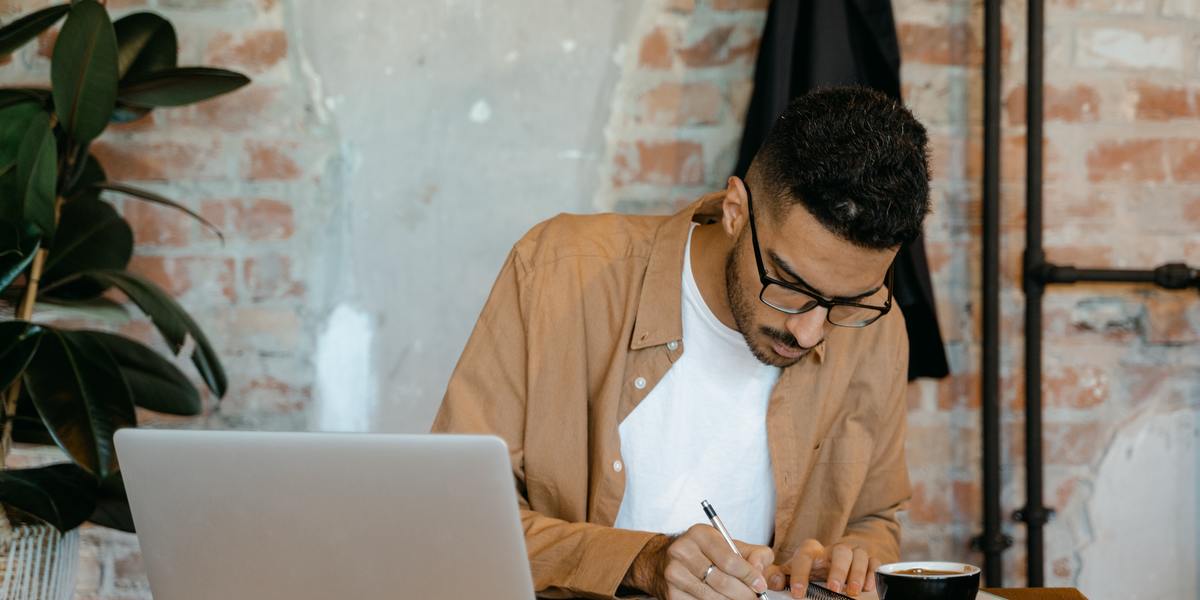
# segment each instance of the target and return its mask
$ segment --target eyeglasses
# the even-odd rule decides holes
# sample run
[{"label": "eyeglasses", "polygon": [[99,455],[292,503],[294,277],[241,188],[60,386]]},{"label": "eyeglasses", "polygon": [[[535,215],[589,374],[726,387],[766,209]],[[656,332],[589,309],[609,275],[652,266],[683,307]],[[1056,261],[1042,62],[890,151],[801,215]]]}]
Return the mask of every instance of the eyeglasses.
[{"label": "eyeglasses", "polygon": [[830,324],[841,327],[858,328],[866,327],[888,313],[892,306],[892,287],[894,276],[894,263],[887,271],[885,285],[861,297],[850,299],[827,298],[814,291],[797,276],[800,286],[767,276],[757,236],[754,215],[749,189],[747,187],[747,203],[753,248],[762,287],[759,296],[760,301],[773,309],[789,314],[802,314],[821,306],[828,310],[826,319]]}]

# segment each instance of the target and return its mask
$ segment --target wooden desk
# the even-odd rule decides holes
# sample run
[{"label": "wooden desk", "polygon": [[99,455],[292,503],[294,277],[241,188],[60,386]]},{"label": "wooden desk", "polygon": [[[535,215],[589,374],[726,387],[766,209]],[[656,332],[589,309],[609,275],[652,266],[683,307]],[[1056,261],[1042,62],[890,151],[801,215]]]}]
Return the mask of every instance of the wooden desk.
[{"label": "wooden desk", "polygon": [[990,593],[1011,600],[1088,600],[1079,591],[1073,588],[1012,588],[1010,589],[985,589]]}]

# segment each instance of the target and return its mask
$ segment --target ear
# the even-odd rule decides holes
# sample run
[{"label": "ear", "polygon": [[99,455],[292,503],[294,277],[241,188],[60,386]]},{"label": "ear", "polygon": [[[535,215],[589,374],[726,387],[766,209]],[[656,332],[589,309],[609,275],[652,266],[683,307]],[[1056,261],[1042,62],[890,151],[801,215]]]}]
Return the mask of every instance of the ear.
[{"label": "ear", "polygon": [[722,226],[727,235],[736,239],[748,222],[749,217],[748,206],[748,195],[744,183],[739,177],[732,176],[727,179],[727,185],[722,203]]}]

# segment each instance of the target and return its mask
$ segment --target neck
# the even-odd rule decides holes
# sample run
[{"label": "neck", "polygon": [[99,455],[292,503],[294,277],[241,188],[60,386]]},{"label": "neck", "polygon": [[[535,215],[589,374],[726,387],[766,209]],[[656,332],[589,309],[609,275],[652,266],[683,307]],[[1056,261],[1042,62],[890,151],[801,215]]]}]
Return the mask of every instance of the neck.
[{"label": "neck", "polygon": [[724,324],[732,329],[737,330],[737,326],[729,303],[725,268],[727,259],[733,242],[718,223],[697,226],[692,233],[690,257],[692,271],[703,300],[716,317]]}]

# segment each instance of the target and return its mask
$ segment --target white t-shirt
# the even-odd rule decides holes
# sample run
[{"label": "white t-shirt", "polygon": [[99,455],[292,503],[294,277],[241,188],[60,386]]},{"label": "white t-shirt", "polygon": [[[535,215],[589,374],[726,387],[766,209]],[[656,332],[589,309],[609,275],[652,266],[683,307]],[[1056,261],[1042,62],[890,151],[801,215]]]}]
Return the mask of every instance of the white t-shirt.
[{"label": "white t-shirt", "polygon": [[671,534],[682,532],[695,523],[708,523],[699,503],[706,499],[712,504],[735,539],[753,544],[768,545],[774,529],[775,490],[767,440],[766,417],[770,394],[781,370],[759,362],[748,348],[742,335],[719,321],[702,298],[692,272],[689,234],[682,276],[682,326],[684,351],[656,386],[619,426],[621,452],[626,470],[626,488],[614,527]]}]

